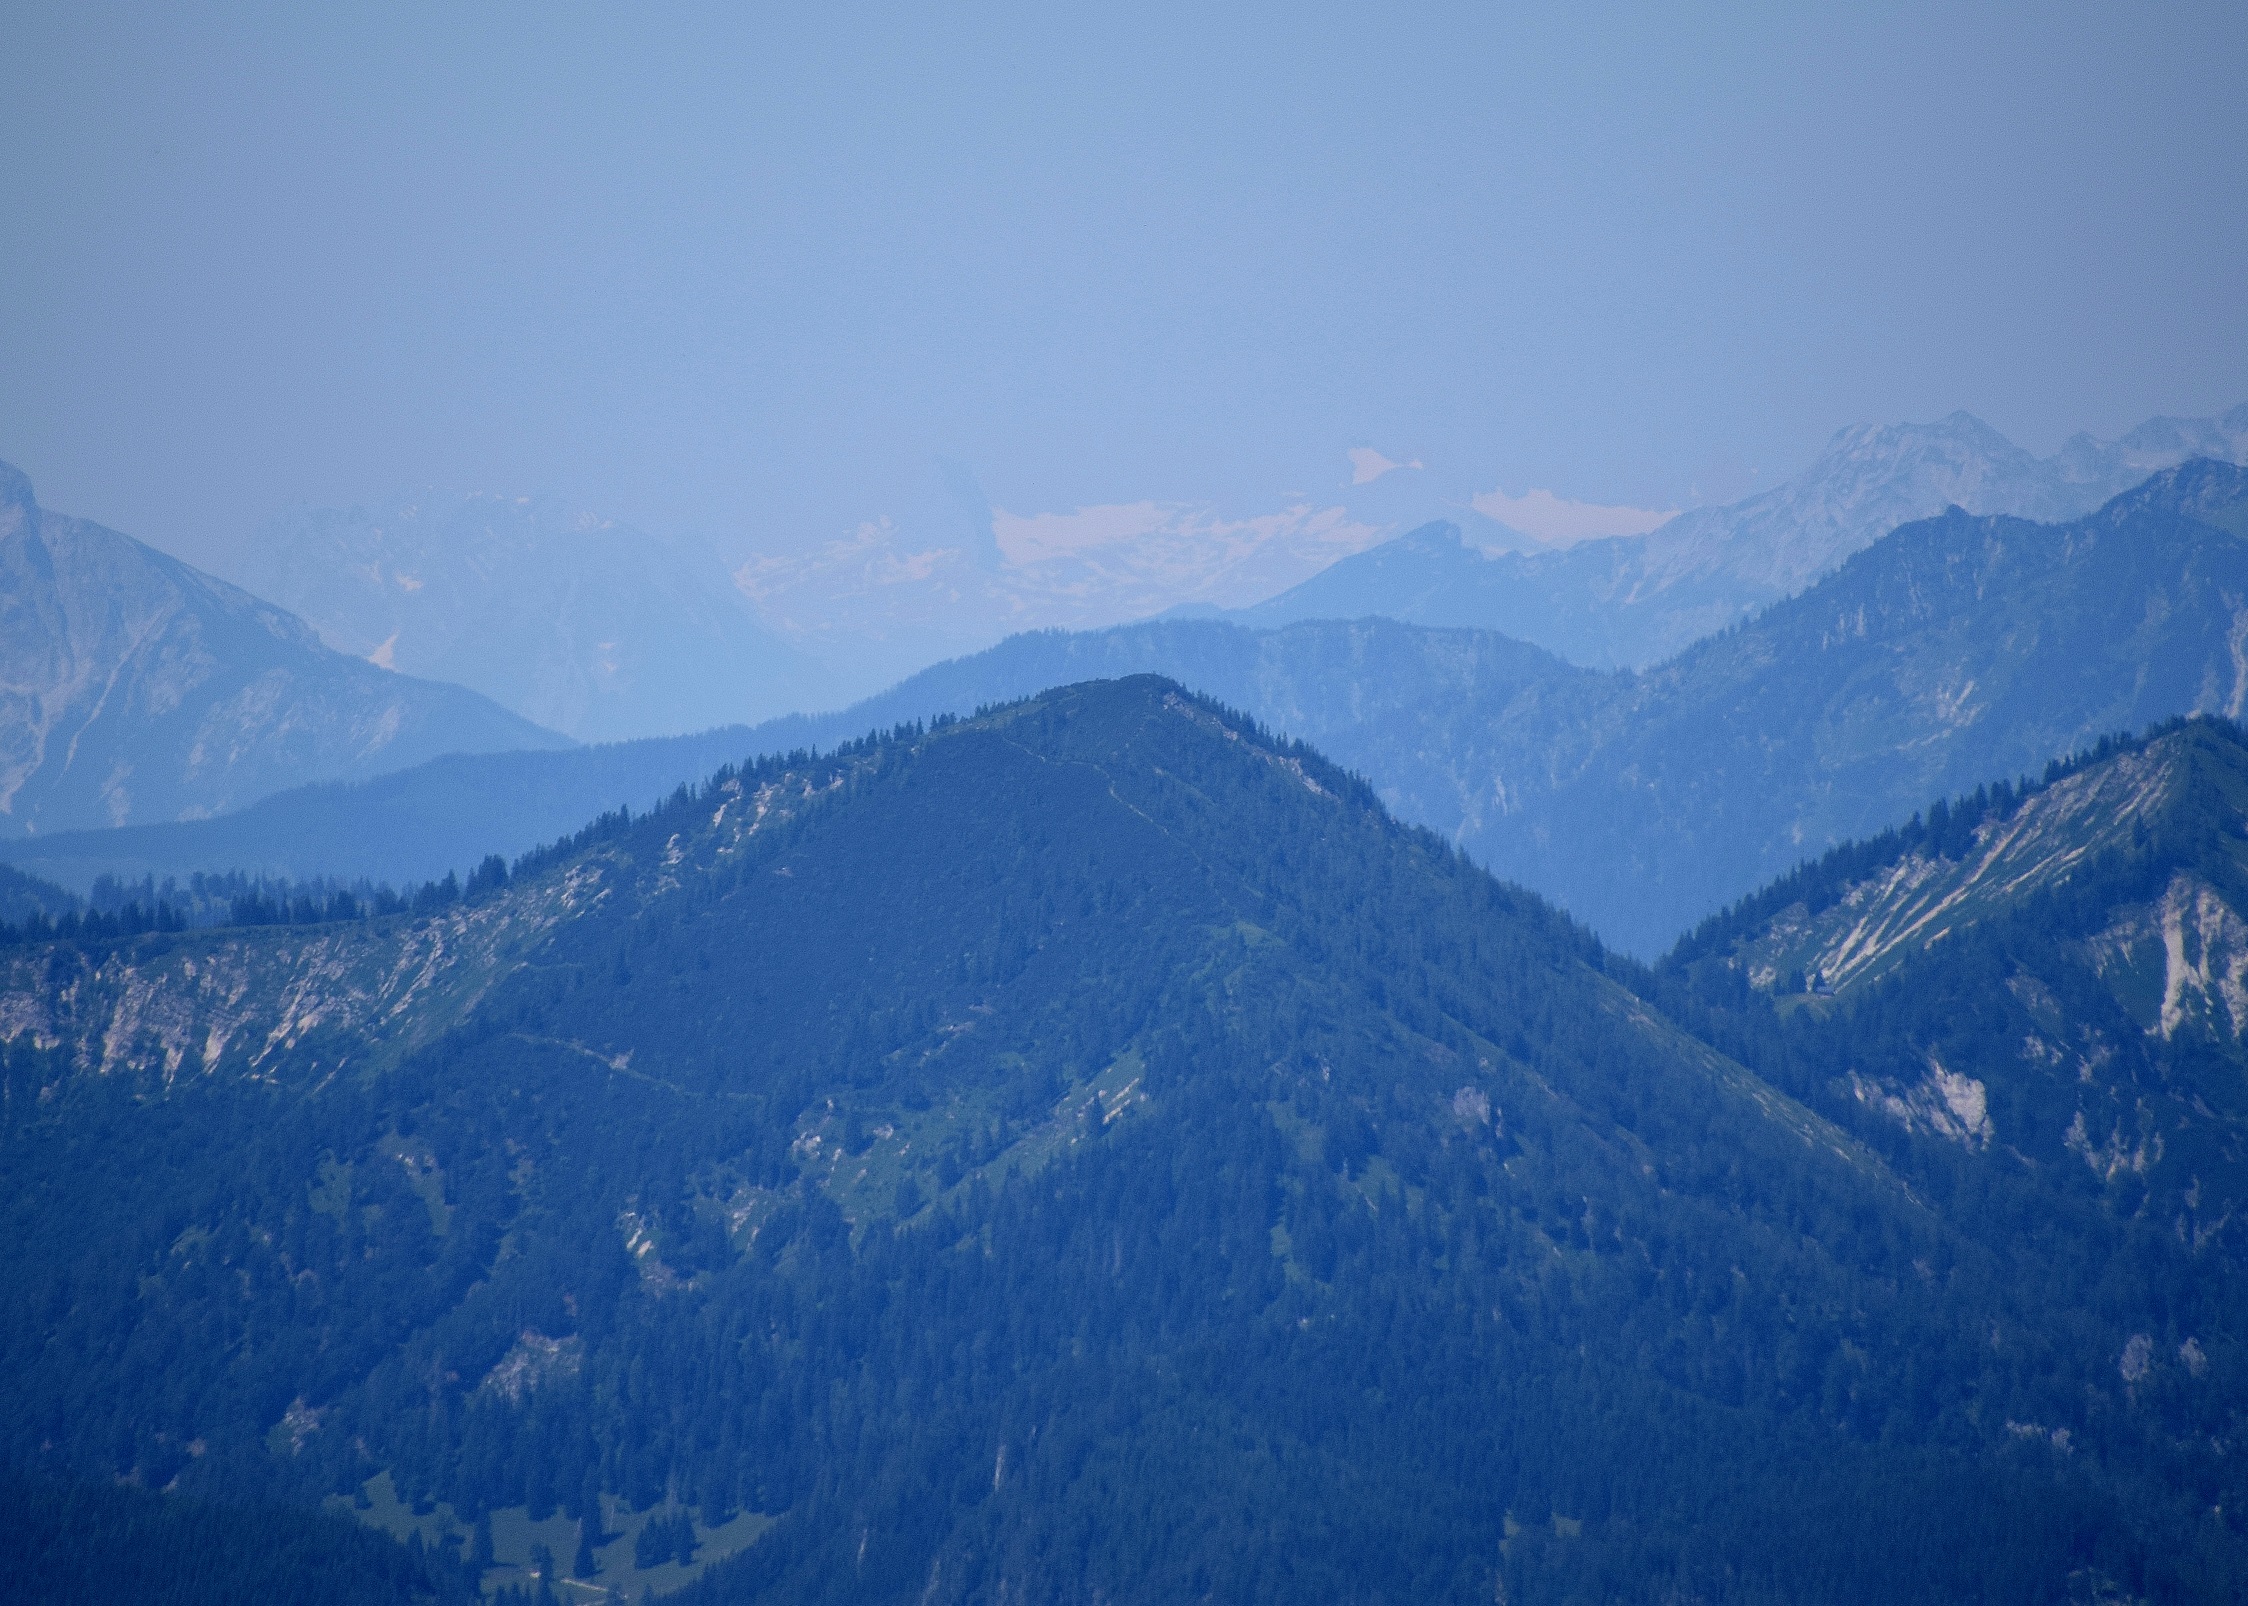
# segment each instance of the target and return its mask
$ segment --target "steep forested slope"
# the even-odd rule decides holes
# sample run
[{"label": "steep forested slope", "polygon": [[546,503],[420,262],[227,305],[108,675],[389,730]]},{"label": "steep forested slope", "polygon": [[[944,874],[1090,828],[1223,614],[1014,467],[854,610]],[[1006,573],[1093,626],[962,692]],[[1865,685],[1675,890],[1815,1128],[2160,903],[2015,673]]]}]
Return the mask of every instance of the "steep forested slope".
[{"label": "steep forested slope", "polygon": [[[1665,961],[1656,989],[1673,1013],[1874,1148],[1965,1235],[2000,1255],[2044,1255],[2048,1301],[2100,1312],[2129,1331],[2108,1368],[2085,1381],[2082,1407],[2202,1501],[2219,1505],[2243,1417],[2238,1393],[2248,1210],[2248,995],[2248,745],[2235,725],[2203,718],[2099,749],[2026,790],[1984,787],[1873,841],[1847,845],[1707,924]],[[2008,1417],[2008,1431],[2067,1445],[2081,1426],[2032,1411]],[[2035,1330],[1992,1328],[1993,1347],[2044,1341]]]},{"label": "steep forested slope", "polygon": [[[397,1492],[469,1545],[571,1519],[602,1585],[678,1579],[679,1552],[757,1538],[691,1586],[707,1599],[1550,1599],[2033,1600],[2115,1587],[2161,1599],[2208,1598],[2247,1582],[2231,1463],[2169,1447],[2226,1425],[2240,1393],[2234,1312],[2204,1288],[2172,1304],[2208,1364],[2202,1392],[2116,1404],[2114,1379],[2169,1250],[2095,1266],[2083,1235],[2001,1245],[1930,1197],[1916,1150],[1888,1157],[1663,1018],[1657,984],[1429,836],[1391,823],[1364,785],[1163,682],[1145,679],[1064,690],[969,722],[721,774],[643,819],[610,818],[440,918],[142,938],[17,954],[0,986],[4,1095],[0,1432],[8,1455],[194,1487]],[[1690,998],[1684,1012],[1714,1038],[1742,1029]]]},{"label": "steep forested slope", "polygon": [[114,1484],[74,1484],[0,1474],[0,1505],[8,1514],[0,1530],[0,1575],[8,1599],[76,1606],[311,1606],[462,1606],[477,1599],[474,1575],[451,1560],[396,1543],[344,1518],[280,1506],[205,1503]]},{"label": "steep forested slope", "polygon": [[2230,722],[2200,719],[2109,748],[2028,793],[1983,789],[1881,838],[1841,849],[1701,928],[1665,964],[1713,998],[1772,997],[1788,1012],[1800,1065],[1785,1078],[1832,1113],[1856,1105],[1870,1134],[1885,1127],[1929,1134],[2174,1240],[2229,1270],[2248,1248],[2248,743]]}]

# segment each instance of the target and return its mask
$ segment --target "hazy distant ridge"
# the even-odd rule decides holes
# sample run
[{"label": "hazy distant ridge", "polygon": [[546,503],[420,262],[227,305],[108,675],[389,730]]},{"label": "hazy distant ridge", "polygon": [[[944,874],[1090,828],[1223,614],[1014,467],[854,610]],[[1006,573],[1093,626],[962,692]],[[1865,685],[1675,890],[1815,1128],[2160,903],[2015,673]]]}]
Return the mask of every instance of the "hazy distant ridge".
[{"label": "hazy distant ridge", "polygon": [[565,740],[462,688],[403,677],[329,650],[294,616],[103,526],[41,510],[23,474],[0,463],[0,833],[12,836],[216,814],[308,780],[364,777],[407,767],[447,752],[567,746]]},{"label": "hazy distant ridge", "polygon": [[1273,626],[1314,618],[1390,617],[1409,623],[1494,629],[1537,643],[1575,662],[1605,667],[1649,666],[1809,585],[1897,526],[1958,506],[1968,512],[2056,522],[2079,517],[2158,471],[2197,456],[2236,463],[2248,459],[2248,403],[2214,419],[2154,419],[2111,443],[2078,434],[2051,458],[2038,459],[1965,411],[1926,425],[1858,426],[1838,432],[1815,462],[1782,485],[1735,503],[1686,512],[1646,535],[1590,541],[1552,552],[1485,554],[1441,521],[1336,564],[1308,582],[1232,617],[1250,625]]},{"label": "hazy distant ridge", "polygon": [[538,723],[586,741],[612,741],[767,717],[820,700],[826,672],[762,625],[712,552],[572,510],[550,499],[490,496],[448,497],[431,494],[371,507],[300,512],[265,525],[222,565],[232,580],[301,614],[331,647],[409,673],[465,685]]},{"label": "hazy distant ridge", "polygon": [[2201,462],[2165,474],[2088,518],[2061,526],[1953,513],[1897,530],[1802,596],[1645,674],[1585,670],[1494,632],[1430,629],[1374,619],[1255,631],[1219,621],[1163,621],[1099,632],[1030,634],[934,668],[841,713],[566,754],[461,757],[358,787],[306,788],[228,820],[53,841],[8,857],[72,886],[106,867],[137,874],[223,868],[401,877],[439,875],[493,851],[517,853],[621,802],[641,807],[728,758],[832,743],[906,720],[964,711],[1074,681],[1155,671],[1173,676],[1314,744],[1371,778],[1392,811],[1446,833],[1490,867],[1561,902],[1611,941],[1650,955],[1702,917],[1828,845],[1900,822],[1932,798],[2030,770],[2114,731],[2193,711],[2237,713],[2245,691],[2232,648],[2248,589],[2248,470]]}]

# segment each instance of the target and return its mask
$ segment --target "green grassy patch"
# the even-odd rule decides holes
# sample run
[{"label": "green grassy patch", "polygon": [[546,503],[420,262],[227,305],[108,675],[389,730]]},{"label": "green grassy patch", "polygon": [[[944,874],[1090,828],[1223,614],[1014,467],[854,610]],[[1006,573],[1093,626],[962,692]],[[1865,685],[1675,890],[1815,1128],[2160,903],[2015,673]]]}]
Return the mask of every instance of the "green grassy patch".
[{"label": "green grassy patch", "polygon": [[[615,1497],[603,1496],[605,1542],[594,1548],[596,1571],[587,1580],[569,1576],[578,1541],[578,1525],[558,1511],[542,1521],[532,1522],[525,1506],[496,1509],[490,1515],[494,1565],[483,1574],[482,1585],[487,1595],[509,1585],[535,1588],[534,1551],[541,1546],[553,1556],[555,1576],[549,1580],[560,1600],[581,1602],[638,1601],[645,1594],[659,1597],[686,1586],[714,1563],[740,1552],[761,1535],[774,1519],[746,1511],[717,1526],[694,1522],[697,1545],[693,1561],[685,1566],[672,1559],[644,1570],[635,1566],[635,1543],[647,1523],[672,1514],[664,1504],[633,1514]],[[354,1501],[332,1496],[329,1505],[403,1541],[418,1531],[426,1547],[454,1546],[466,1555],[471,1527],[447,1504],[439,1502],[420,1516],[400,1499],[387,1469],[362,1485],[368,1506],[354,1511]]]}]

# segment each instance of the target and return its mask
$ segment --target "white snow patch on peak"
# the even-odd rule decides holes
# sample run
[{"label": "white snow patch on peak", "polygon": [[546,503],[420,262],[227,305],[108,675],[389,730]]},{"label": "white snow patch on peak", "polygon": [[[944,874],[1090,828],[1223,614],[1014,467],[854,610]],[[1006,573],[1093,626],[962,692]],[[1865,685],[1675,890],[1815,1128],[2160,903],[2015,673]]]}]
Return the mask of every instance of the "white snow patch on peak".
[{"label": "white snow patch on peak", "polygon": [[1553,547],[1565,547],[1582,541],[1647,534],[1675,517],[1677,510],[1653,510],[1564,499],[1545,489],[1533,489],[1518,498],[1496,489],[1472,496],[1470,504],[1476,512]]}]

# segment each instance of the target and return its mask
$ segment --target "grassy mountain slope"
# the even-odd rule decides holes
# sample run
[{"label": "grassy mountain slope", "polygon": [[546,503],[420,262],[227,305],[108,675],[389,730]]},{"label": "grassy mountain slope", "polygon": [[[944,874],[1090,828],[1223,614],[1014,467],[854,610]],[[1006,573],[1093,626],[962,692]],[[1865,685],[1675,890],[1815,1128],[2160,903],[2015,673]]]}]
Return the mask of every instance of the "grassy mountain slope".
[{"label": "grassy mountain slope", "polygon": [[[2101,1391],[2140,1309],[2072,1298],[2083,1242],[1992,1247],[1870,1145],[1665,1018],[1649,979],[1611,966],[1578,928],[1385,814],[1363,784],[1162,681],[1090,685],[824,758],[753,765],[526,863],[509,886],[436,920],[161,937],[24,957],[3,993],[7,1308],[0,1316],[0,1425],[7,1451],[195,1487],[228,1479],[346,1492],[377,1473],[464,1525],[693,1511],[688,1544],[750,1508],[777,1521],[691,1588],[705,1599],[1591,1598],[1668,1591],[1717,1600],[2051,1599],[2073,1587],[2192,1599],[2248,1580],[2238,1540],[2160,1448],[2239,1397],[2235,1328],[2196,1326],[2210,1392],[2119,1410]],[[2100,1273],[2123,1290],[2171,1270],[2160,1252]],[[254,1002],[236,1037],[271,1052],[193,1051]],[[360,978],[431,977],[411,995]],[[2213,1500],[2243,1509],[2221,1464]]]}]

